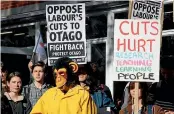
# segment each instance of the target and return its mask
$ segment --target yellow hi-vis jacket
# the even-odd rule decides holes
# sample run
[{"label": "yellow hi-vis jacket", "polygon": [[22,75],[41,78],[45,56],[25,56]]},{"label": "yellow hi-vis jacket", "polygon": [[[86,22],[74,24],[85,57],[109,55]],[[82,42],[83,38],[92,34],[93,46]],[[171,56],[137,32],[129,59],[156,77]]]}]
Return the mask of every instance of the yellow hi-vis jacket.
[{"label": "yellow hi-vis jacket", "polygon": [[83,88],[80,86],[78,85],[71,89],[65,94],[59,89],[56,87],[50,89],[45,92],[35,105],[32,110],[30,114],[97,114],[97,109],[95,104],[90,95],[88,91],[87,91]]}]

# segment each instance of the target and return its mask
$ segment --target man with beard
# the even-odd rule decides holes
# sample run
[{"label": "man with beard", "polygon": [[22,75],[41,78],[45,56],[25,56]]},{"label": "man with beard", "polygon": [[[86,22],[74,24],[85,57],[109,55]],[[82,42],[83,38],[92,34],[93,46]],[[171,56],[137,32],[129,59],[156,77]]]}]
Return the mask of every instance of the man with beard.
[{"label": "man with beard", "polygon": [[90,96],[89,92],[87,91],[79,85],[78,84],[78,78],[75,74],[78,70],[78,65],[70,59],[66,57],[64,57],[58,59],[53,67],[53,72],[55,79],[56,87],[50,89],[46,91],[33,108],[33,109],[30,114],[97,114],[97,111],[96,106],[91,97]]},{"label": "man with beard", "polygon": [[161,107],[165,110],[166,114],[174,114],[174,59],[172,58],[162,58],[161,61],[161,70],[160,68],[161,74],[161,78],[160,82],[154,83],[153,83],[149,89],[148,98],[148,100],[147,98],[149,104],[153,104],[157,105]]}]

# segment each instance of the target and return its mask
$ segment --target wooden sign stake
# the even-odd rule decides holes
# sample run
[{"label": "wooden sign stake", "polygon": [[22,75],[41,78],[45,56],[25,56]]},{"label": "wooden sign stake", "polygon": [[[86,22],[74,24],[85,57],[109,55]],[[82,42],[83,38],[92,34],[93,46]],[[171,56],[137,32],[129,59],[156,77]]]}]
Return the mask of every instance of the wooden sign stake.
[{"label": "wooden sign stake", "polygon": [[[134,114],[138,114],[139,109],[138,96],[139,83],[137,82],[135,82],[135,97],[133,102],[134,102],[133,106],[134,110],[133,109],[134,113]],[[133,0],[129,0],[129,8],[128,19],[131,19],[132,8]]]},{"label": "wooden sign stake", "polygon": [[138,114],[139,108],[139,101],[138,103],[139,99],[138,101],[139,95],[139,82],[135,82],[135,92],[134,105],[134,114]]}]

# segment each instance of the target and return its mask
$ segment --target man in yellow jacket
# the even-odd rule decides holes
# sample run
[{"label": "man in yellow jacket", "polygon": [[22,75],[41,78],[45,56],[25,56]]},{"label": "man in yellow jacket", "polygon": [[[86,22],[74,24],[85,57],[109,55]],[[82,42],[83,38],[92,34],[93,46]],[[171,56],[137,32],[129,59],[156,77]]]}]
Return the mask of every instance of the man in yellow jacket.
[{"label": "man in yellow jacket", "polygon": [[78,78],[75,74],[78,70],[78,65],[70,59],[66,57],[64,57],[59,59],[58,59],[53,67],[54,72],[53,72],[56,82],[56,87],[50,89],[45,92],[33,108],[30,114],[97,114],[97,110],[96,106],[91,97],[88,91],[87,91],[83,88],[81,86],[77,85],[78,79]]}]

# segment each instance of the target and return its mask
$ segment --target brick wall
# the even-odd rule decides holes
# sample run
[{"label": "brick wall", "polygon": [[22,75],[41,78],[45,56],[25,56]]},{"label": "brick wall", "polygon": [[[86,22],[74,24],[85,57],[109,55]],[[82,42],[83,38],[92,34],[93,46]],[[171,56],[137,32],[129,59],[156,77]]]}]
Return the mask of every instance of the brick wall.
[{"label": "brick wall", "polygon": [[0,9],[3,10],[12,8],[16,8],[17,7],[29,5],[39,3],[42,1],[1,1],[1,8]]}]

